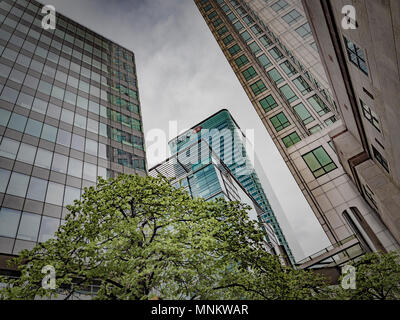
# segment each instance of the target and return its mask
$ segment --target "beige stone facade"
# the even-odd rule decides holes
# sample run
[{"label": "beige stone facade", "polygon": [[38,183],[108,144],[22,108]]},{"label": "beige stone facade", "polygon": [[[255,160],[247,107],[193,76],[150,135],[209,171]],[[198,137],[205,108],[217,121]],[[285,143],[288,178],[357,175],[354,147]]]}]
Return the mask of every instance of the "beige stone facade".
[{"label": "beige stone facade", "polygon": [[[338,109],[337,96],[328,86],[333,80],[324,74],[325,64],[319,58],[316,42],[312,34],[307,32],[309,22],[300,0],[277,0],[273,1],[253,0],[224,1],[220,0],[195,0],[200,11],[237,76],[259,116],[331,242],[335,245],[356,238],[363,251],[394,250],[398,245],[379,215],[368,204],[357,188],[356,182],[348,174],[349,168],[341,153],[337,154],[336,142],[346,129],[346,116]],[[350,154],[359,154],[361,150],[358,145],[352,145],[346,151]],[[242,64],[237,62],[244,55],[248,62]],[[276,57],[275,50],[281,51],[281,57]],[[293,72],[287,72],[286,65],[290,65]],[[299,86],[299,76],[302,82],[305,86]],[[296,141],[289,142],[294,136]]]}]

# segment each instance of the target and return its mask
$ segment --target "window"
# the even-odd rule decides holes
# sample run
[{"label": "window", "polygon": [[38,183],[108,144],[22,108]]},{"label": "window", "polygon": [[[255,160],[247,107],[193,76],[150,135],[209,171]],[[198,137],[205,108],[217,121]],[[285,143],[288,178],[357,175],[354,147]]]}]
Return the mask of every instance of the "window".
[{"label": "window", "polygon": [[330,112],[330,110],[321,99],[318,95],[315,95],[307,99],[315,111],[321,116],[329,112]]},{"label": "window", "polygon": [[228,17],[228,19],[232,22],[237,19],[236,15],[234,13],[230,13],[227,17]]},{"label": "window", "polygon": [[25,196],[29,199],[31,199],[43,202],[45,198],[47,185],[47,181],[39,178],[31,177],[28,189],[27,196]]},{"label": "window", "polygon": [[284,80],[279,72],[274,68],[269,71],[268,70],[268,74],[272,80],[273,81],[277,84],[281,83],[283,80],[284,82]]},{"label": "window", "polygon": [[296,112],[302,121],[304,125],[305,125],[313,121],[314,121],[314,119],[311,115],[310,113],[303,104],[304,103],[301,103],[295,106],[294,107],[295,112]]},{"label": "window", "polygon": [[73,112],[67,109],[63,108],[61,112],[61,121],[65,122],[71,125],[73,124],[74,114]]},{"label": "window", "polygon": [[26,212],[23,212],[22,214],[20,223],[18,231],[17,238],[19,239],[31,241],[37,241],[41,217],[40,215]]},{"label": "window", "polygon": [[79,200],[80,196],[80,189],[68,186],[66,186],[65,189],[64,202],[64,206],[68,205],[72,205],[74,204],[74,200]]},{"label": "window", "polygon": [[243,50],[238,46],[240,45],[235,44],[235,45],[229,48],[228,50],[231,55],[232,56],[233,56],[237,53]]},{"label": "window", "polygon": [[244,28],[241,22],[240,21],[236,21],[238,22],[234,23],[234,26],[237,31],[240,31]]},{"label": "window", "polygon": [[19,222],[21,213],[20,211],[10,209],[6,208],[1,208],[0,211],[0,236],[10,237],[14,238],[16,235]]},{"label": "window", "polygon": [[33,146],[27,144],[21,143],[21,145],[18,152],[17,159],[19,161],[31,164],[33,164],[37,148]]},{"label": "window", "polygon": [[49,182],[45,202],[55,205],[63,206],[62,205],[63,198],[64,192],[64,185],[52,182]]},{"label": "window", "polygon": [[[295,29],[296,32],[304,39],[311,35],[311,31],[310,27],[308,23],[306,23],[301,26]],[[314,44],[315,46],[315,41]]]},{"label": "window", "polygon": [[14,159],[16,158],[19,146],[20,143],[18,142],[4,137],[1,143],[0,148],[0,156],[12,159]]},{"label": "window", "polygon": [[287,84],[279,88],[282,93],[285,97],[289,103],[290,103],[298,99],[298,98],[290,87]]},{"label": "window", "polygon": [[265,85],[262,81],[263,80],[258,80],[258,81],[254,83],[250,86],[252,90],[255,95],[258,95],[267,89]]},{"label": "window", "polygon": [[221,7],[222,9],[225,13],[229,11],[230,11],[230,9],[228,5],[225,4]]},{"label": "window", "polygon": [[216,12],[214,11],[212,11],[208,16],[209,19],[211,20],[216,17],[218,16]]},{"label": "window", "polygon": [[378,117],[375,112],[371,110],[371,108],[367,105],[360,99],[360,102],[362,107],[362,111],[364,116],[367,120],[369,122],[380,132],[380,126],[379,122]]},{"label": "window", "polygon": [[376,148],[372,145],[371,145],[375,159],[380,163],[385,170],[389,173],[389,166],[387,161]]},{"label": "window", "polygon": [[222,40],[225,45],[227,45],[234,41],[234,39],[232,35],[230,34]]},{"label": "window", "polygon": [[41,138],[49,141],[54,142],[56,141],[57,132],[57,128],[54,127],[46,124],[44,124],[43,127],[41,135]]},{"label": "window", "polygon": [[36,137],[40,137],[41,132],[43,124],[43,123],[40,122],[29,118],[25,129],[25,133]]},{"label": "window", "polygon": [[35,98],[32,106],[32,110],[42,114],[46,114],[46,112],[48,104],[47,102],[38,98]]},{"label": "window", "polygon": [[0,191],[1,193],[5,193],[5,192],[8,182],[11,172],[7,170],[3,169],[0,168]]},{"label": "window", "polygon": [[292,81],[294,82],[294,83],[299,90],[303,95],[305,95],[310,92],[312,91],[312,89],[309,85],[304,79],[304,78],[300,76]]},{"label": "window", "polygon": [[54,171],[61,173],[66,174],[67,170],[68,157],[65,156],[57,153],[54,153],[54,157],[51,169]]},{"label": "window", "polygon": [[283,57],[284,59],[284,57],[280,50],[276,47],[275,47],[271,49],[270,48],[269,52],[276,61],[278,61],[282,59]]},{"label": "window", "polygon": [[76,126],[83,129],[86,129],[86,126],[87,118],[78,114],[75,114],[74,126]]},{"label": "window", "polygon": [[344,37],[345,45],[349,60],[355,65],[363,72],[367,75],[368,75],[368,71],[365,57],[364,56],[363,50],[351,41]]},{"label": "window", "polygon": [[270,118],[270,120],[272,124],[276,130],[278,132],[289,126],[290,124],[289,120],[287,118],[283,112],[281,112],[275,116]]},{"label": "window", "polygon": [[226,26],[221,27],[223,28],[218,29],[218,31],[217,31],[219,35],[221,35],[225,34],[228,30],[226,27]]},{"label": "window", "polygon": [[256,42],[252,42],[249,46],[249,47],[253,54],[255,54],[259,52],[260,50],[261,52],[261,50],[257,43]]},{"label": "window", "polygon": [[252,17],[248,15],[244,17],[243,16],[243,21],[248,25],[250,25],[254,23],[254,21]]},{"label": "window", "polygon": [[29,176],[22,174],[14,172],[12,172],[9,184],[8,185],[7,191],[6,193],[17,196],[21,197],[25,197],[27,190],[29,180]]},{"label": "window", "polygon": [[21,115],[14,113],[12,113],[10,120],[8,124],[8,128],[10,128],[20,132],[23,132],[25,128],[25,126],[27,122],[27,118]]},{"label": "window", "polygon": [[309,45],[317,52],[318,52],[318,50],[317,46],[315,42],[313,42]]},{"label": "window", "polygon": [[85,152],[95,156],[97,156],[97,151],[98,145],[96,141],[90,139],[86,139],[86,141]]},{"label": "window", "polygon": [[4,109],[0,109],[0,126],[6,126],[8,122],[11,115],[11,112]]},{"label": "window", "polygon": [[73,177],[81,178],[82,176],[82,161],[72,158],[69,159],[68,171],[68,175],[75,176]]},{"label": "window", "polygon": [[43,216],[40,228],[39,235],[39,242],[44,242],[52,238],[57,230],[59,226],[59,219]]},{"label": "window", "polygon": [[280,66],[289,78],[290,77],[294,75],[298,73],[297,72],[296,70],[289,61],[286,61],[281,64],[280,65]]},{"label": "window", "polygon": [[97,177],[96,172],[97,172],[97,168],[96,165],[84,162],[83,175],[83,179],[90,180],[88,181],[96,182]]},{"label": "window", "polygon": [[222,20],[219,18],[214,21],[213,22],[214,27],[218,27],[221,23],[222,25]]},{"label": "window", "polygon": [[256,36],[257,36],[262,33],[263,33],[263,31],[256,23],[255,25],[251,27],[251,29]]},{"label": "window", "polygon": [[53,153],[49,151],[39,148],[37,152],[37,153],[34,165],[40,167],[45,168],[50,170]]},{"label": "window", "polygon": [[329,126],[335,122],[336,122],[336,117],[334,116],[330,117],[328,119],[324,120],[324,123],[328,126]]},{"label": "window", "polygon": [[240,34],[244,41],[247,42],[252,39],[251,34],[250,36],[249,32],[246,31]]},{"label": "window", "polygon": [[273,109],[278,105],[273,96],[271,95],[269,95],[263,99],[259,101],[265,112],[267,112]]},{"label": "window", "polygon": [[50,95],[52,90],[52,85],[49,83],[45,81],[42,80],[39,82],[38,91],[47,95]]},{"label": "window", "polygon": [[310,134],[314,134],[322,130],[321,126],[318,124],[314,126],[309,129]]},{"label": "window", "polygon": [[295,23],[300,20],[303,17],[295,8],[288,13],[283,16],[282,17],[283,20],[290,25],[294,24]]},{"label": "window", "polygon": [[320,177],[327,173],[332,171],[337,168],[337,167],[328,154],[322,146],[321,146],[308,153],[307,153],[302,156],[308,167],[316,178]]},{"label": "window", "polygon": [[71,133],[61,129],[58,130],[57,142],[56,140],[57,144],[59,144],[68,147],[70,147],[71,141]]},{"label": "window", "polygon": [[246,80],[249,80],[253,78],[257,75],[257,73],[253,67],[249,67],[249,68],[243,71],[242,73]]},{"label": "window", "polygon": [[72,148],[79,151],[83,152],[84,150],[84,145],[85,139],[81,136],[74,134],[72,136],[71,148]]},{"label": "window", "polygon": [[260,63],[264,68],[268,68],[271,64],[270,60],[269,60],[265,54],[260,55],[258,58],[257,58]]},{"label": "window", "polygon": [[270,7],[276,12],[280,12],[278,11],[282,10],[288,6],[288,3],[284,0],[280,0],[276,2]]},{"label": "window", "polygon": [[13,104],[16,103],[18,95],[18,91],[13,89],[6,86],[5,86],[2,93],[0,97],[0,99],[4,100]]},{"label": "window", "polygon": [[22,84],[24,80],[25,76],[25,73],[19,71],[15,69],[14,68],[9,76],[9,80],[10,79],[20,84]]},{"label": "window", "polygon": [[301,140],[297,133],[298,132],[294,132],[290,134],[282,139],[282,140],[284,144],[287,148],[295,144]]},{"label": "window", "polygon": [[240,68],[241,67],[249,62],[246,56],[244,55],[242,55],[236,59],[235,60],[236,65]]}]

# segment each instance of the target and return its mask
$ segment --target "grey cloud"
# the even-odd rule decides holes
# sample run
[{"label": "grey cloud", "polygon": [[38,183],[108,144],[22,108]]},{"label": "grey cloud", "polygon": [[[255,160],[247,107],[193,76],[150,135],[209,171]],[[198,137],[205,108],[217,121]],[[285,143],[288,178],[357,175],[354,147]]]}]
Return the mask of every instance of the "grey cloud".
[{"label": "grey cloud", "polygon": [[[228,108],[242,129],[254,128],[256,138],[256,151],[265,172],[284,211],[293,232],[285,233],[290,244],[298,240],[306,256],[330,244],[309,207],[241,86],[192,0],[143,0],[139,1],[81,0],[50,0],[56,9],[79,22],[135,52],[144,126],[146,133],[153,128],[159,128],[168,131],[168,120],[178,120],[179,130],[190,127],[222,108]],[[150,166],[155,164],[152,159],[148,159]]]}]

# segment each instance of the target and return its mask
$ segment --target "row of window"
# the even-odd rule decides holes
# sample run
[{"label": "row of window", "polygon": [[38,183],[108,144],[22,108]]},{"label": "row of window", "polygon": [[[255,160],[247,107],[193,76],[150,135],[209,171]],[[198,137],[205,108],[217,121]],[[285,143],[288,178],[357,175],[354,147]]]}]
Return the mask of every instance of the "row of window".
[{"label": "row of window", "polygon": [[[313,108],[320,116],[325,114],[330,111],[330,110],[320,98],[316,95],[308,99]],[[293,82],[301,93],[301,94],[306,95],[314,90],[309,85],[302,76],[298,76]],[[303,104],[299,104],[295,109],[300,116],[304,124],[307,124],[314,120],[314,119]],[[284,96],[290,103],[294,101],[298,98],[291,88],[287,85],[283,85],[280,89]],[[289,61],[284,61],[280,66],[289,77],[298,73]],[[267,72],[272,81],[274,81],[277,85],[284,81],[284,80],[280,73],[274,68]],[[243,71],[242,74],[246,80],[251,80],[258,74],[253,67],[250,67]],[[285,57],[276,46],[268,51],[277,62]],[[261,82],[258,81],[250,86],[253,91],[256,95],[264,91],[265,85]],[[234,61],[239,68],[249,63],[249,61],[245,55],[242,55],[237,58]],[[258,59],[262,65],[266,68],[272,65],[270,61],[263,53]],[[271,103],[272,107],[268,106],[266,100],[259,101],[261,102],[263,108],[267,111],[271,110],[277,103],[273,100]],[[227,50],[233,55],[241,51],[240,47],[236,44]],[[261,50],[257,44],[258,43],[253,42],[249,46],[253,53],[256,53]],[[247,42],[252,39],[249,33],[246,31],[241,34],[243,39]],[[310,133],[314,133],[322,129],[320,125],[317,125],[309,129]],[[224,44],[233,42],[233,37],[229,35],[223,39]],[[234,25],[237,30],[243,29],[243,25],[238,20]],[[264,36],[263,37],[266,47],[272,44],[268,37]],[[325,121],[328,126],[330,124],[336,120],[333,116]],[[277,127],[282,129],[289,124],[285,121],[283,125],[277,125]],[[268,100],[274,99],[270,95]],[[226,28],[224,25],[221,29]]]},{"label": "row of window", "polygon": [[[109,50],[109,46],[107,42],[102,42],[100,39],[96,38],[95,44],[103,47],[101,50],[96,48],[93,44],[89,44],[89,42],[93,42],[94,38],[90,33],[86,33],[80,28],[71,23],[66,22],[62,17],[57,20],[57,26],[60,26],[74,34],[73,36],[63,31],[58,27],[54,32],[58,37],[73,44],[90,53],[92,53],[96,56],[105,60],[109,60],[107,55],[103,49]],[[35,12],[40,14],[37,17],[28,10],[24,12],[16,7],[11,8],[9,4],[3,2],[0,7],[5,10],[10,12],[18,18],[22,18],[27,23],[31,23],[40,28],[43,15],[37,11]],[[117,46],[115,53],[119,59],[121,56],[129,62],[133,62],[134,58],[132,54]],[[46,34],[51,35],[54,30],[47,30]],[[85,39],[83,42],[77,35]]]},{"label": "row of window", "polygon": [[15,196],[47,203],[59,206],[65,206],[73,203],[74,199],[79,199],[81,190],[76,188],[57,183],[27,175],[2,169],[0,169],[0,174],[1,178],[0,185],[0,192]]},{"label": "row of window", "polygon": [[[0,109],[1,116],[0,120],[0,124],[16,131],[28,134],[51,142],[60,144],[70,148],[96,156],[106,158],[106,145],[90,139],[86,139],[81,136],[35,120],[23,116],[16,113],[12,113],[4,109]],[[83,116],[82,119],[87,120]]]},{"label": "row of window", "polygon": [[[79,60],[83,60],[84,55],[86,61],[89,62],[99,69],[107,73],[108,73],[107,64],[101,62],[102,53],[104,56],[104,61],[109,61],[108,55],[100,50],[84,51],[83,41],[75,42],[75,48],[73,42],[74,37],[58,29],[53,32],[62,40],[65,39],[63,43],[51,38],[52,34],[48,31],[40,33],[42,29],[30,28],[22,23],[23,19],[19,23],[9,17],[4,19],[3,15],[3,24],[8,26],[13,29],[18,30],[26,36],[26,42],[30,41],[30,37],[58,50],[74,57]],[[24,39],[18,37],[14,32],[13,38],[16,43],[15,44],[21,46]],[[3,30],[5,34],[10,32]],[[94,57],[100,58],[98,60]]]},{"label": "row of window", "polygon": [[[74,112],[64,108],[61,108],[38,98],[35,98],[30,95],[21,92],[18,96],[18,91],[5,86],[0,98],[11,103],[14,103],[20,106],[48,116],[80,128],[105,137],[110,137],[111,127],[105,124]],[[89,104],[89,111],[100,115],[104,117],[123,124],[125,126],[141,131],[141,124],[139,120],[126,116],[116,111],[103,107],[99,110],[99,105],[91,102]],[[27,120],[28,126],[36,126],[36,130],[29,129],[26,133],[39,137],[41,129],[43,124],[31,119]],[[17,124],[12,126],[13,129],[23,132],[26,121],[23,116],[14,115],[14,117],[19,120]],[[9,111],[2,109],[0,111],[3,117],[0,121],[1,125],[6,126],[11,114]],[[88,109],[88,100],[78,96],[77,106],[83,109]],[[23,127],[18,127],[20,125]],[[17,94],[18,98],[16,99]]]},{"label": "row of window", "polygon": [[[96,34],[88,30],[85,30],[72,21],[69,21],[58,15],[57,20],[57,24],[65,29],[77,34],[83,38],[87,41],[92,42],[97,45],[107,50],[110,50],[109,44],[110,40],[105,40],[105,41]],[[26,10],[23,16],[41,14],[41,7],[37,7],[34,3],[29,2],[25,0],[15,0],[13,5],[17,4],[22,7],[26,9]],[[11,5],[6,2],[7,1],[2,1],[2,8],[7,11],[11,11],[15,16],[21,16],[21,13],[15,5],[11,10]],[[129,59],[133,60],[133,56],[127,53]]]},{"label": "row of window", "polygon": [[[76,50],[72,50],[72,48],[55,40],[49,38],[43,33],[40,37],[40,34],[32,29],[29,30],[26,26],[18,23],[17,30],[29,35],[46,44],[51,46],[56,49],[72,56],[87,63],[88,65],[92,65],[108,73],[107,65],[101,63],[91,58],[90,56],[83,54]],[[13,35],[5,30],[0,30],[0,38],[6,41],[9,41],[15,45],[23,48],[55,63],[61,62],[59,63],[68,68],[69,68],[70,61],[61,57],[55,53],[36,46],[28,41],[25,41],[15,34]],[[71,64],[71,70],[72,70],[94,80],[100,82],[100,76],[103,84],[107,84],[107,82],[103,76],[93,71],[91,75],[89,70],[82,66],[82,70],[80,71],[80,65],[73,62]],[[125,71],[134,72],[133,67],[128,64],[124,63],[124,67]],[[24,63],[29,63],[29,61],[25,61],[21,58]],[[13,21],[14,25],[14,21],[10,19],[9,21]],[[28,59],[26,56],[24,60]]]},{"label": "row of window", "polygon": [[[3,207],[0,210],[0,236],[21,239],[21,240],[45,242],[46,241],[53,237],[60,224],[60,219],[40,215],[28,212],[23,212]],[[18,251],[14,247],[14,254]]]},{"label": "row of window", "polygon": [[[60,65],[82,76],[80,80],[72,74],[68,74],[60,70],[55,69],[48,64],[45,65],[42,63],[26,56],[21,53],[19,54],[11,49],[9,48],[4,48],[0,46],[0,53],[2,53],[2,57],[25,67],[46,75],[54,79],[84,92],[93,96],[107,101],[107,91],[100,89],[100,80],[102,85],[108,87],[107,78],[94,71],[92,71],[80,65],[63,58],[51,52],[50,51],[48,56],[43,51],[42,57],[55,63],[60,62]],[[11,79],[19,83],[23,83],[27,74],[16,69],[12,69],[6,65],[2,65],[3,72],[1,73],[5,78],[10,74]],[[124,86],[119,83],[115,83],[115,86],[111,86],[111,88],[117,91],[120,95],[138,99],[137,91]],[[91,84],[85,79],[90,79],[98,83],[97,85]],[[30,84],[32,76],[27,76],[28,80],[24,82]],[[41,47],[36,47],[36,49],[31,48],[37,53],[39,48]],[[33,81],[32,86],[35,86],[37,81]],[[2,33],[0,29],[0,38]]]},{"label": "row of window", "polygon": [[[27,144],[23,143],[4,137],[0,145],[0,156],[3,157],[15,160],[49,170],[79,178],[85,179],[89,181],[95,182],[98,175],[107,178],[107,173],[106,168],[98,167],[93,164],[84,162],[80,160],[57,153],[53,152]],[[108,157],[104,156],[105,160]]]}]

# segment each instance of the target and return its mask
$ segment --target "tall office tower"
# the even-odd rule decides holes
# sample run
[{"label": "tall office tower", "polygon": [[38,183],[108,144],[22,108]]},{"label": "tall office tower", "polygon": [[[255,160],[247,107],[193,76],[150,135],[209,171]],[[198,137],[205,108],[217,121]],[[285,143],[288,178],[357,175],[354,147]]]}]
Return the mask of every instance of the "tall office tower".
[{"label": "tall office tower", "polygon": [[67,18],[57,13],[56,30],[43,30],[41,23],[44,16],[41,12],[42,5],[34,1],[20,0],[2,0],[0,4],[0,244],[0,269],[4,268],[4,260],[10,255],[18,254],[22,249],[31,248],[37,243],[49,239],[55,232],[67,213],[65,206],[80,196],[83,188],[94,185],[98,176],[108,177],[122,172],[146,175],[146,168],[141,119],[136,78],[134,56],[132,52]]},{"label": "tall office tower", "polygon": [[[315,43],[300,0],[276,0],[272,1],[256,0],[195,0],[196,4],[247,94],[256,111],[274,142],[334,248],[333,253],[343,252],[335,263],[340,264],[361,254],[366,251],[389,250],[398,246],[394,238],[373,210],[361,196],[341,165],[328,133],[341,125],[340,115],[332,98]],[[320,262],[319,259],[326,258],[326,253],[319,256],[310,258],[304,266],[309,267]]]},{"label": "tall office tower", "polygon": [[[182,187],[189,193],[191,197],[199,197],[203,198],[207,201],[211,201],[217,198],[223,198],[229,201],[239,201],[248,205],[251,209],[249,212],[249,218],[254,221],[260,221],[266,234],[268,241],[265,249],[272,254],[277,254],[281,256],[285,264],[290,265],[286,253],[280,244],[274,230],[270,224],[265,222],[261,217],[264,213],[263,209],[257,204],[257,202],[239,181],[225,163],[221,159],[209,144],[207,140],[200,138],[200,140],[193,139],[172,156],[149,170],[149,175],[155,177],[161,175],[169,179],[175,187]],[[202,154],[202,161],[199,160]]]},{"label": "tall office tower", "polygon": [[237,124],[227,110],[223,109],[193,127],[169,142],[171,153],[175,154],[186,148],[198,140],[203,139],[210,142],[210,147],[225,164],[236,178],[245,188],[255,200],[264,213],[260,216],[266,223],[270,223],[274,229],[280,243],[284,248],[289,259],[294,264],[294,257],[284,235],[277,219],[260,182],[255,169],[247,153],[251,151],[245,149],[249,143]]},{"label": "tall office tower", "polygon": [[[400,113],[399,104],[400,82],[400,49],[399,45],[400,29],[400,2],[395,0],[379,1],[324,1],[308,0],[303,2],[312,27],[322,60],[343,120],[343,125],[331,134],[333,143],[345,171],[353,181],[364,198],[378,214],[398,242],[400,242],[400,144],[399,135]],[[344,12],[349,12],[349,19],[344,17],[342,11],[343,5],[352,5],[345,8]]]}]

